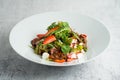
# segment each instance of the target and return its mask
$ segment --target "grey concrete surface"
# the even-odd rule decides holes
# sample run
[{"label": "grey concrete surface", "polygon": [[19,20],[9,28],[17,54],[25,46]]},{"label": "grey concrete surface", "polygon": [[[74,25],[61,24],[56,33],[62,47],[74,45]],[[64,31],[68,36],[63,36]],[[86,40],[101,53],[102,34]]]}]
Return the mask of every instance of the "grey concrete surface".
[{"label": "grey concrete surface", "polygon": [[[120,80],[120,0],[0,0],[0,80]],[[9,43],[9,35],[10,31],[14,26],[18,22],[26,17],[36,14],[45,12],[49,12],[50,11],[78,11],[82,13],[93,17],[99,20],[106,25],[106,26],[109,30],[111,35],[111,42],[107,50],[94,60],[88,63],[80,65],[69,67],[54,67],[46,66],[34,63],[27,60],[18,55],[11,47]]]}]

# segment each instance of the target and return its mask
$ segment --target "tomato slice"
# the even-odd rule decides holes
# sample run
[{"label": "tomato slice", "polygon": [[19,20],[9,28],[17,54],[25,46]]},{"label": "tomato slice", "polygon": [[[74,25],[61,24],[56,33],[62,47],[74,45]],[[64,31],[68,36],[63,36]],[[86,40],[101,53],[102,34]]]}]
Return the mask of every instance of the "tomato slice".
[{"label": "tomato slice", "polygon": [[47,44],[52,42],[56,40],[55,36],[54,35],[50,35],[52,36],[49,36],[46,38],[45,39],[43,42],[43,44]]}]

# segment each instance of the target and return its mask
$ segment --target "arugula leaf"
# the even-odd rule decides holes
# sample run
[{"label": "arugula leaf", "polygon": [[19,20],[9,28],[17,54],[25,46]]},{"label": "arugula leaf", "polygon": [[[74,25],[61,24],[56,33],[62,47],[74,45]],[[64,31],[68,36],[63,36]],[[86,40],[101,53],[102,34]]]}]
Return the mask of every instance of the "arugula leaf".
[{"label": "arugula leaf", "polygon": [[69,24],[67,22],[63,22],[63,26],[65,27],[69,27]]},{"label": "arugula leaf", "polygon": [[67,22],[58,22],[58,24],[54,22],[55,23],[53,23],[46,29],[49,30],[57,26],[59,26],[59,29],[54,31],[49,34],[50,35],[55,34],[57,36],[59,34],[63,33],[64,31],[69,32],[71,32],[71,30]]},{"label": "arugula leaf", "polygon": [[58,26],[63,27],[69,27],[69,24],[66,22],[64,22],[60,21],[59,23],[58,21]]},{"label": "arugula leaf", "polygon": [[65,54],[69,53],[71,49],[69,45],[64,45],[61,47],[61,51]]},{"label": "arugula leaf", "polygon": [[69,31],[62,31],[62,32],[55,35],[57,39],[59,39],[64,43],[70,45],[70,44],[72,40],[70,37],[70,35]]},{"label": "arugula leaf", "polygon": [[48,26],[47,30],[49,30],[57,26],[56,22],[54,22],[49,26]]},{"label": "arugula leaf", "polygon": [[64,44],[59,40],[58,40],[54,42],[54,46],[61,49],[61,51],[65,54],[69,53],[71,49],[69,45]]},{"label": "arugula leaf", "polygon": [[60,33],[60,32],[64,31],[68,30],[66,31],[71,31],[69,24],[66,22],[58,22],[58,26],[60,27],[56,32],[56,34]]},{"label": "arugula leaf", "polygon": [[70,32],[71,31],[70,27],[61,27],[57,30],[56,30],[55,34],[58,34],[64,31],[66,31]]}]

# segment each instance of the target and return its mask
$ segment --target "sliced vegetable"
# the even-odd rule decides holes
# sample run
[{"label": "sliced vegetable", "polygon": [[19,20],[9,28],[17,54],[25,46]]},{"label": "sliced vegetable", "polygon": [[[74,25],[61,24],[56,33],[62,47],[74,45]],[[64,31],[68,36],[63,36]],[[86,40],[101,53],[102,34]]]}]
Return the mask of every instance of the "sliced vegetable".
[{"label": "sliced vegetable", "polygon": [[43,42],[43,44],[47,44],[52,42],[56,40],[55,36],[54,35],[50,35],[52,36],[49,36],[46,38],[45,39]]}]

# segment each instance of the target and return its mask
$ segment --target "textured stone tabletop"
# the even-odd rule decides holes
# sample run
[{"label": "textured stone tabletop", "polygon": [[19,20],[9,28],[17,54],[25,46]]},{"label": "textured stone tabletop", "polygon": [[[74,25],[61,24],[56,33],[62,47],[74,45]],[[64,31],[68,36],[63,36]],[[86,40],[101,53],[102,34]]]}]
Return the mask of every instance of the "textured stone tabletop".
[{"label": "textured stone tabletop", "polygon": [[[120,80],[120,0],[0,0],[0,80]],[[11,47],[9,43],[9,35],[10,31],[14,26],[15,24],[26,17],[36,14],[45,12],[49,12],[50,11],[78,11],[82,13],[93,17],[99,20],[104,23],[109,30],[111,35],[111,42],[107,50],[98,57],[92,61],[88,63],[80,65],[69,67],[55,67],[45,66],[31,62],[23,58],[16,53]]]}]

